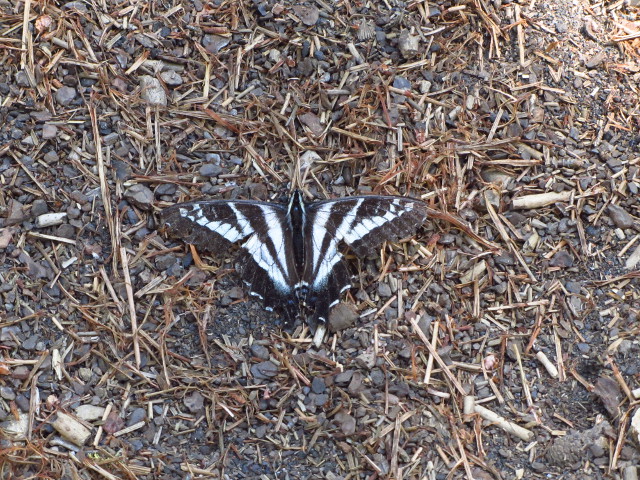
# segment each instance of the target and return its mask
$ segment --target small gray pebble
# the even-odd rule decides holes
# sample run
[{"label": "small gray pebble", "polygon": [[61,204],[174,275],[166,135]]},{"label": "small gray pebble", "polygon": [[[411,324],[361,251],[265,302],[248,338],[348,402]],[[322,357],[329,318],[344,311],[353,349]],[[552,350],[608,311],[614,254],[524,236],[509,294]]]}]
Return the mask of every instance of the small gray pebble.
[{"label": "small gray pebble", "polygon": [[392,294],[391,288],[390,288],[389,284],[384,282],[380,282],[378,285],[378,294],[382,297],[390,297]]},{"label": "small gray pebble", "polygon": [[326,387],[324,379],[320,377],[314,377],[312,381],[311,388],[312,391],[317,394],[321,394],[325,392]]},{"label": "small gray pebble", "polygon": [[134,409],[127,420],[127,426],[131,426],[146,420],[147,416],[146,410],[143,408],[139,407]]},{"label": "small gray pebble", "polygon": [[26,350],[31,351],[35,349],[37,344],[39,340],[39,338],[37,335],[33,335],[29,337],[22,343],[22,348]]},{"label": "small gray pebble", "polygon": [[35,199],[32,205],[31,211],[31,215],[35,217],[39,216],[43,214],[48,213],[49,210],[46,201],[42,199]]},{"label": "small gray pebble", "polygon": [[136,206],[140,208],[145,210],[149,210],[154,199],[153,192],[149,188],[144,185],[140,184],[134,184],[125,191],[124,196],[127,201]]},{"label": "small gray pebble", "polygon": [[263,360],[267,360],[270,358],[270,354],[268,349],[264,346],[256,343],[253,343],[250,348],[252,355],[258,358]]},{"label": "small gray pebble", "polygon": [[20,394],[16,396],[15,402],[19,408],[22,412],[29,412],[30,410],[30,404],[29,400],[25,395],[21,394]]},{"label": "small gray pebble", "polygon": [[631,228],[634,224],[634,220],[632,216],[622,207],[617,205],[609,205],[608,209],[610,218],[617,227],[623,229]]},{"label": "small gray pebble", "polygon": [[11,387],[5,386],[0,386],[0,397],[4,399],[5,400],[11,401],[15,399],[16,397],[15,391]]},{"label": "small gray pebble", "polygon": [[63,86],[57,90],[55,94],[55,98],[58,103],[63,106],[67,106],[75,99],[77,95],[77,91],[73,87]]},{"label": "small gray pebble", "polygon": [[206,164],[199,168],[199,174],[204,177],[216,177],[222,173],[223,169],[221,166],[213,164]]},{"label": "small gray pebble", "polygon": [[274,377],[278,372],[278,367],[273,363],[269,361],[265,361],[258,364],[253,365],[250,370],[256,379],[260,379],[265,380]]},{"label": "small gray pebble", "polygon": [[393,83],[393,87],[400,89],[406,90],[411,88],[411,82],[407,79],[403,77],[399,76],[396,76]]}]

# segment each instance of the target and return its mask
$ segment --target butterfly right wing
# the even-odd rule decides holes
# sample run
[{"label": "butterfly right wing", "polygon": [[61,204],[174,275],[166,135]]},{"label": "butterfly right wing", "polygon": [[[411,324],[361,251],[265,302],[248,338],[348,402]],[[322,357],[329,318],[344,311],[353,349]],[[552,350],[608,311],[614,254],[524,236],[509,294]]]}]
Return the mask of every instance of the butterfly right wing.
[{"label": "butterfly right wing", "polygon": [[305,268],[300,283],[308,289],[307,297],[315,310],[315,319],[311,323],[327,321],[329,310],[339,301],[340,294],[349,287],[349,272],[342,259],[341,247],[344,243],[359,256],[367,256],[373,254],[382,243],[398,239],[413,233],[429,217],[429,210],[424,202],[407,197],[370,195],[323,201],[310,204],[307,210],[309,216],[305,233],[308,242],[305,251]]}]

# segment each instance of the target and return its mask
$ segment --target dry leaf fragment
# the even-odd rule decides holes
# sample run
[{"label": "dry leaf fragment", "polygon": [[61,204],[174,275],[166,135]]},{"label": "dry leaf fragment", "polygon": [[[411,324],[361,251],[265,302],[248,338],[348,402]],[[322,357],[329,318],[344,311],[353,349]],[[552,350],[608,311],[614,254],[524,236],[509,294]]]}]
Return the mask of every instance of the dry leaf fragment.
[{"label": "dry leaf fragment", "polygon": [[43,15],[39,17],[38,17],[35,22],[35,27],[38,32],[41,33],[44,31],[48,31],[50,28],[53,22],[51,16],[47,15]]},{"label": "dry leaf fragment", "polygon": [[375,29],[373,25],[369,22],[363,19],[359,25],[358,25],[356,34],[359,41],[369,40],[374,37],[375,33]]},{"label": "dry leaf fragment", "polygon": [[594,392],[600,399],[603,403],[608,413],[614,418],[619,415],[619,411],[618,406],[622,400],[623,395],[619,385],[615,380],[609,377],[603,376],[596,380]]},{"label": "dry leaf fragment", "polygon": [[108,434],[112,434],[120,430],[124,427],[124,421],[114,409],[109,415],[106,420],[103,426],[104,431],[108,433]]}]

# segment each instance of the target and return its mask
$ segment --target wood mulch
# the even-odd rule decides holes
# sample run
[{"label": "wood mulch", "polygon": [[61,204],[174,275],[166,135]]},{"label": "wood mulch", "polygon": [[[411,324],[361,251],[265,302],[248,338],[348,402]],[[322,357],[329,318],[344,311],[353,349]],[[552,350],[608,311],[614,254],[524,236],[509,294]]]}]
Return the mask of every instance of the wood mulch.
[{"label": "wood mulch", "polygon": [[[637,478],[640,461],[640,136],[640,6],[636,0],[605,3],[468,1],[290,2],[236,0],[140,2],[0,2],[0,478],[57,478],[158,479],[188,478],[377,479]],[[279,202],[295,182],[314,200],[370,193],[416,195],[444,214],[462,219],[483,242],[443,220],[428,221],[414,237],[386,245],[375,258],[351,259],[358,276],[329,320],[330,335],[317,347],[307,326],[283,330],[281,318],[245,294],[233,267],[234,251],[211,257],[163,234],[158,212],[174,203],[201,198],[249,198]]]}]

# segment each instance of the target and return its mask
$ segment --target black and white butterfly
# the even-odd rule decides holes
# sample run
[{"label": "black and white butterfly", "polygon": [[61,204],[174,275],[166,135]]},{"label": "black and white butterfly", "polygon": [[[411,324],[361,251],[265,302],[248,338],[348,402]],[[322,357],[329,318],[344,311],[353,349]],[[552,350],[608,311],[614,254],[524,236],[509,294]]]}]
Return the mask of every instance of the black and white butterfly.
[{"label": "black and white butterfly", "polygon": [[225,252],[231,244],[242,241],[236,267],[250,293],[262,299],[267,309],[280,308],[289,324],[307,312],[307,320],[312,330],[326,322],[331,308],[338,303],[341,293],[350,287],[350,273],[343,260],[343,251],[348,248],[360,257],[372,255],[386,240],[395,240],[414,233],[434,211],[420,200],[397,196],[360,196],[305,203],[302,193],[296,189],[286,204],[236,200],[208,200],[177,204],[164,210],[162,216],[168,233],[211,253]]}]

